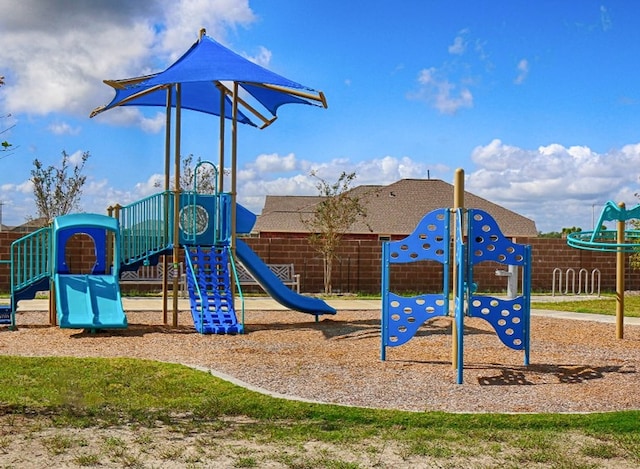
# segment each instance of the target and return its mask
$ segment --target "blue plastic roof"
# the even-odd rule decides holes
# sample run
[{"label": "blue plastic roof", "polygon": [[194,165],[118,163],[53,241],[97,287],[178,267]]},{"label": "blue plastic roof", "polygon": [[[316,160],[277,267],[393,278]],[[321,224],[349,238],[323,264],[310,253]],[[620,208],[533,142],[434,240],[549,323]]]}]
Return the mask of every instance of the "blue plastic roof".
[{"label": "blue plastic roof", "polygon": [[157,74],[142,82],[144,86],[159,84],[181,83],[211,81],[231,81],[255,83],[263,83],[298,89],[313,90],[279,75],[239,55],[220,44],[205,34],[200,40],[193,44],[191,48],[166,70]]},{"label": "blue plastic roof", "polygon": [[[116,94],[110,103],[93,113],[101,112],[119,106],[140,106],[161,107],[166,106],[167,92],[166,87],[159,86],[157,87],[136,85],[120,88],[121,84],[127,83],[130,79],[106,82],[115,88]],[[220,107],[222,94],[213,82],[193,82],[181,85],[181,108],[220,116]],[[225,118],[232,119],[232,104],[229,98],[225,95]],[[256,126],[245,114],[238,110],[238,122]],[[176,107],[176,94],[175,89],[172,93],[172,107]]]},{"label": "blue plastic roof", "polygon": [[87,213],[75,213],[56,217],[53,221],[53,230],[54,234],[58,231],[71,228],[104,228],[104,229],[116,232],[119,230],[119,224],[117,219],[106,215]]},{"label": "blue plastic roof", "polygon": [[[242,89],[249,94],[274,116],[281,105],[289,103],[315,105],[313,102],[296,95],[294,89],[310,95],[312,99],[320,100],[320,93],[314,90],[275,73],[239,55],[204,34],[196,43],[172,65],[162,72],[147,76],[105,82],[116,89],[116,96],[109,104],[94,111],[91,116],[120,105],[166,106],[166,91],[164,87],[178,83],[182,84],[182,108],[220,116],[220,100],[222,95],[216,84],[224,82],[237,82]],[[225,95],[225,118],[231,118],[231,102]],[[238,122],[254,125],[246,115],[239,111]],[[283,89],[266,88],[259,85],[274,85]],[[147,94],[143,93],[149,90],[154,90]],[[172,103],[175,108],[175,96]],[[312,96],[317,93],[318,97]]]}]

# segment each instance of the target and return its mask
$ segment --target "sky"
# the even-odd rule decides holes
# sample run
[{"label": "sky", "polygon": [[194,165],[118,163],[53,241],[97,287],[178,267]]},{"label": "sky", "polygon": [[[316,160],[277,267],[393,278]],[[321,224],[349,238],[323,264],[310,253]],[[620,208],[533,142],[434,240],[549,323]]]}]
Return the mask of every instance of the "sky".
[{"label": "sky", "polygon": [[[574,226],[590,231],[606,201],[625,202],[628,208],[637,206],[640,168],[640,6],[636,0],[483,0],[350,0],[150,0],[143,2],[124,0],[0,0],[0,75],[6,78],[0,92],[0,140],[9,140],[14,150],[0,154],[0,205],[4,225],[17,225],[36,215],[30,173],[36,158],[46,165],[59,166],[63,150],[76,162],[85,151],[91,155],[83,172],[87,177],[81,202],[82,211],[104,213],[109,204],[126,204],[158,191],[157,183],[163,181],[165,120],[163,109],[120,108],[89,118],[92,109],[108,103],[115,93],[102,80],[126,78],[163,70],[190,48],[203,26],[211,37],[241,55],[290,79],[326,94],[328,109],[292,104],[279,108],[277,122],[262,130],[241,125],[238,132],[238,201],[257,214],[261,211],[265,195],[318,195],[312,170],[327,181],[335,181],[342,171],[357,173],[356,184],[389,184],[403,178],[440,179],[453,184],[456,169],[464,169],[466,190],[534,220],[539,231],[548,232]],[[185,110],[182,129],[182,154],[218,163],[218,118]]]}]

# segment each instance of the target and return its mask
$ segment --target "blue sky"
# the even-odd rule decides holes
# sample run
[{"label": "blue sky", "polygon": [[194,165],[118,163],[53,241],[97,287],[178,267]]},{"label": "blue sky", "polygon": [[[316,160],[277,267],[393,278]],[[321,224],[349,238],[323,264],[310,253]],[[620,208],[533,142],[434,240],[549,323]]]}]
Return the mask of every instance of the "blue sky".
[{"label": "blue sky", "polygon": [[[414,0],[401,1],[269,0],[90,1],[0,2],[0,72],[7,84],[0,89],[0,116],[0,130],[16,125],[1,135],[17,148],[0,160],[0,192],[4,224],[17,225],[36,213],[29,181],[33,158],[58,165],[63,150],[72,155],[91,152],[81,209],[103,213],[108,204],[127,203],[155,191],[154,184],[163,172],[164,118],[160,110],[114,109],[90,120],[92,109],[110,101],[113,93],[101,80],[123,78],[162,70],[192,45],[200,28],[226,46],[284,76],[327,94],[329,109],[290,105],[280,108],[278,121],[264,130],[240,127],[238,201],[259,214],[266,194],[317,194],[310,170],[331,181],[343,171],[356,171],[358,184],[387,184],[402,178],[437,178],[452,183],[456,167],[465,169],[467,190],[535,220],[539,231],[548,232],[575,225],[589,230],[608,199],[636,206],[640,168],[640,49],[640,5],[636,1]],[[218,118],[184,112],[182,152],[218,162]]]}]

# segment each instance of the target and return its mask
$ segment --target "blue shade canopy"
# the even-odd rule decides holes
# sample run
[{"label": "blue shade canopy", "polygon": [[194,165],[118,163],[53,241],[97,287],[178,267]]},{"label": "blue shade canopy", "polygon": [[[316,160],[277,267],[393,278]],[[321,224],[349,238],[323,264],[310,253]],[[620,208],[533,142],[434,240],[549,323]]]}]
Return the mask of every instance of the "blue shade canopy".
[{"label": "blue shade canopy", "polygon": [[[178,83],[182,86],[181,107],[220,116],[220,96],[225,95],[225,118],[231,118],[231,103],[226,96],[234,93],[224,83],[234,82],[275,117],[278,108],[282,105],[291,103],[313,105],[316,101],[327,107],[324,94],[281,76],[237,54],[206,35],[202,35],[198,41],[170,67],[163,71],[153,75],[104,82],[116,89],[116,95],[109,105],[94,110],[92,116],[111,108],[122,105],[166,106],[166,94],[159,90]],[[239,102],[267,124],[271,122],[238,96]],[[238,113],[238,121],[254,125],[245,114]]]},{"label": "blue shade canopy", "polygon": [[[91,113],[91,117],[118,106],[166,106],[168,86],[161,85],[149,87],[138,86],[139,79],[144,77],[136,79],[112,80],[105,80],[105,83],[115,88],[116,94],[110,103],[96,109]],[[232,119],[232,104],[230,99],[218,89],[213,82],[195,82],[182,85],[181,108],[220,116],[221,101],[223,94],[225,99],[224,118]],[[241,123],[256,126],[243,112],[238,111],[237,120]],[[176,108],[176,93],[173,91],[171,106]]]}]

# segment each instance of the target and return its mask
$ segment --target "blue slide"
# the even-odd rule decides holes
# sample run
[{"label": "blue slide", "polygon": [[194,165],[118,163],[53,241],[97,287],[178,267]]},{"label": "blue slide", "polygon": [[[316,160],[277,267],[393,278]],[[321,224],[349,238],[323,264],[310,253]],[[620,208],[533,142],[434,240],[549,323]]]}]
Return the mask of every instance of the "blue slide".
[{"label": "blue slide", "polygon": [[288,308],[297,311],[314,315],[329,314],[336,314],[336,310],[322,300],[318,298],[309,297],[298,294],[282,283],[278,278],[252,249],[241,239],[236,239],[236,254],[238,258],[249,272],[266,292],[279,303]]},{"label": "blue slide", "polygon": [[58,324],[62,328],[95,329],[127,328],[127,319],[123,309],[118,280],[114,275],[55,274],[55,293]]}]

